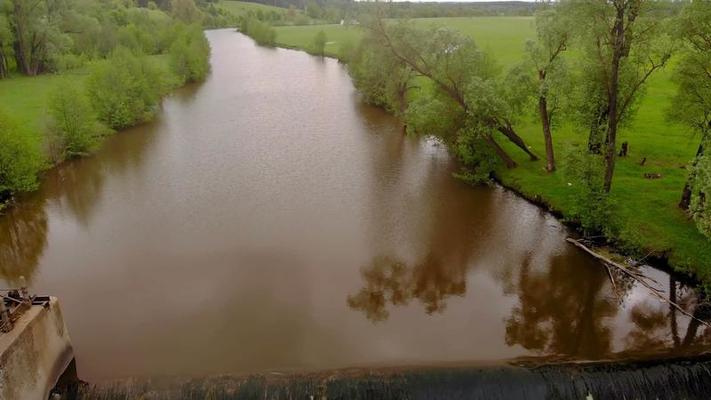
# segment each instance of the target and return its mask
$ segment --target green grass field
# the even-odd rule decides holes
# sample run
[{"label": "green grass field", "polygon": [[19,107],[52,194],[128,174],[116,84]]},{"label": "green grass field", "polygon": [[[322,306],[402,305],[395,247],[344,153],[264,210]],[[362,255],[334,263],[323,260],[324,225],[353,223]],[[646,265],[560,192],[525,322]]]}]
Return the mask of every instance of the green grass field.
[{"label": "green grass field", "polygon": [[257,12],[257,11],[268,12],[275,11],[281,14],[282,13],[286,12],[286,9],[282,8],[255,3],[245,2],[241,1],[227,0],[223,0],[216,4],[220,8],[232,13],[233,15],[238,16],[244,15],[250,11]]},{"label": "green grass field", "polygon": [[[672,69],[668,67],[651,78],[635,120],[621,132],[620,142],[628,141],[630,145],[629,157],[618,161],[612,192],[616,216],[624,228],[619,238],[632,250],[644,255],[649,252],[666,255],[675,269],[694,273],[707,284],[711,285],[711,241],[700,234],[693,223],[677,206],[687,173],[683,167],[692,159],[698,145],[698,138],[693,137],[686,128],[668,123],[665,118],[665,112],[675,91],[675,86],[670,80]],[[484,49],[494,56],[503,68],[522,60],[526,40],[535,38],[534,20],[529,17],[488,17],[484,18],[457,18],[419,19],[414,22],[422,26],[437,25],[450,27],[470,36]],[[531,162],[520,151],[508,146],[520,165],[517,169],[500,171],[500,178],[505,185],[512,187],[531,198],[539,198],[564,214],[570,209],[571,200],[570,189],[561,172],[551,174],[545,173],[543,161]],[[356,43],[361,33],[357,27],[346,27],[335,25],[317,26],[277,27],[277,43],[281,46],[295,48],[308,48],[318,30],[324,30],[328,37],[327,54],[335,57],[341,44],[348,41]],[[532,109],[531,115],[524,115],[516,127],[539,156],[544,157],[543,137],[537,117]],[[587,142],[587,132],[563,126],[553,132],[559,163],[566,148]],[[643,178],[643,173],[662,173],[663,178],[652,180]],[[640,160],[647,157],[645,167],[639,165]]]},{"label": "green grass field", "polygon": [[47,97],[60,82],[69,81],[81,85],[86,76],[86,71],[81,71],[63,74],[42,75],[37,77],[16,76],[9,79],[0,80],[0,104],[2,104],[2,111],[8,114],[18,123],[24,125],[34,132],[41,130],[45,118],[47,105]]}]

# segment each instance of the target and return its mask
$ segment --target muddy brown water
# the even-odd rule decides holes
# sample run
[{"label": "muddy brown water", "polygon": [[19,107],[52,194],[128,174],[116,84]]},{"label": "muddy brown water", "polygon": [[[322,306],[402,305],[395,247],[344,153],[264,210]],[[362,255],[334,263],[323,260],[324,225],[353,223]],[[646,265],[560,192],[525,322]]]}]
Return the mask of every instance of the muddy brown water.
[{"label": "muddy brown water", "polygon": [[[0,273],[8,286],[24,274],[35,292],[59,296],[73,341],[80,375],[89,380],[136,376],[175,375],[187,376],[279,370],[294,371],[347,367],[486,362],[529,355],[572,359],[604,359],[618,354],[681,353],[704,348],[709,331],[650,295],[642,286],[618,276],[616,294],[602,266],[564,241],[570,233],[555,218],[501,188],[468,186],[451,177],[456,168],[444,147],[431,139],[404,137],[399,122],[381,110],[362,104],[342,64],[295,51],[257,47],[250,39],[227,29],[207,32],[212,48],[212,73],[205,83],[184,88],[165,100],[156,121],[113,136],[95,156],[67,164],[48,173],[40,191],[24,198],[0,220]],[[699,312],[694,293],[655,269],[643,270],[691,312]]]}]

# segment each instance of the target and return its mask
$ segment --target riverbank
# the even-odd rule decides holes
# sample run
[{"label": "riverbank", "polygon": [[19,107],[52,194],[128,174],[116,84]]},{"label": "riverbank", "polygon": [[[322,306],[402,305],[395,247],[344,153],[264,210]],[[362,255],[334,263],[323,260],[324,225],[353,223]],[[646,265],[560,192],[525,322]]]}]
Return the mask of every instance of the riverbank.
[{"label": "riverbank", "polygon": [[[128,124],[114,129],[98,122],[98,111],[83,117],[97,120],[90,134],[97,136],[95,145],[90,146],[90,151],[76,154],[57,156],[55,132],[52,110],[51,99],[63,88],[70,88],[83,97],[88,90],[87,82],[94,71],[107,65],[111,65],[111,61],[102,61],[97,60],[88,63],[83,67],[56,73],[33,76],[14,75],[9,78],[0,80],[0,101],[2,112],[8,115],[12,124],[21,136],[29,142],[38,144],[41,149],[43,159],[36,174],[38,183],[42,181],[44,173],[71,159],[89,156],[98,151],[107,137],[114,133],[151,121],[155,116],[155,110],[160,108],[160,100],[154,105],[145,104],[148,110]],[[150,68],[160,82],[155,84],[157,98],[163,98],[176,89],[192,81],[190,77],[178,76],[174,65],[175,61],[170,54],[145,56],[145,68]],[[6,192],[4,198],[0,200],[0,212],[10,206],[15,195],[23,192]],[[113,91],[127,91],[126,87],[113,86]],[[126,82],[115,81],[113,85],[127,85]],[[116,103],[111,108],[126,106]],[[203,58],[207,60],[207,53]]]},{"label": "riverbank", "polygon": [[[614,207],[614,219],[609,222],[618,227],[618,233],[607,240],[620,253],[641,259],[657,259],[677,272],[695,277],[707,288],[711,285],[711,242],[699,232],[688,216],[677,207],[687,175],[686,165],[696,152],[696,139],[684,128],[666,121],[665,114],[676,87],[671,81],[672,65],[651,78],[647,92],[640,104],[638,115],[632,123],[623,130],[621,141],[629,141],[630,151],[627,157],[619,159],[611,196]],[[504,69],[521,60],[526,40],[536,36],[532,17],[489,17],[484,18],[461,18],[419,19],[414,22],[423,26],[437,24],[456,29],[474,38],[480,46],[490,52]],[[519,164],[518,168],[497,171],[497,180],[505,187],[553,212],[574,225],[575,221],[572,215],[575,199],[563,172],[546,173],[543,161],[531,161],[508,143],[504,144]],[[336,25],[319,26],[277,27],[276,44],[281,47],[308,51],[314,35],[323,29],[327,36],[326,55],[343,60],[343,49],[355,45],[361,36],[360,28]],[[515,126],[520,134],[539,156],[544,155],[544,144],[539,122],[533,111]],[[554,144],[559,163],[569,148],[583,144],[587,136],[564,124],[554,131]],[[644,174],[661,175],[661,179],[647,179]]]}]

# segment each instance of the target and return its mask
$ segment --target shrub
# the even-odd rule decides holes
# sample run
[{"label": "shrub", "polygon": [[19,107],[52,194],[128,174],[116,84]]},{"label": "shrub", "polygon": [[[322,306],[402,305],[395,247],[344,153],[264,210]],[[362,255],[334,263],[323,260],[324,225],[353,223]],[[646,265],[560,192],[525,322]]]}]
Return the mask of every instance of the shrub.
[{"label": "shrub", "polygon": [[350,40],[346,40],[341,42],[339,46],[338,55],[338,59],[344,63],[348,63],[352,58],[356,48],[355,44]]},{"label": "shrub", "polygon": [[209,44],[202,31],[199,27],[193,26],[180,34],[171,47],[169,52],[171,69],[181,83],[200,81],[204,79],[209,69],[209,57],[210,49]]},{"label": "shrub", "polygon": [[244,33],[253,38],[257,44],[267,46],[275,46],[276,32],[270,25],[252,17],[243,19],[240,30]]},{"label": "shrub", "polygon": [[21,130],[20,126],[12,121],[4,113],[0,112],[0,199],[6,198],[13,193],[37,189],[38,182],[37,178],[44,165],[41,146],[39,138]]},{"label": "shrub", "polygon": [[98,144],[102,135],[105,130],[98,121],[86,95],[75,87],[68,84],[61,84],[50,94],[49,107],[50,120],[48,128],[50,137],[55,139],[55,149],[53,157],[56,161],[69,157],[84,155],[92,151]]},{"label": "shrub", "polygon": [[314,36],[311,47],[313,53],[323,56],[325,51],[325,46],[327,41],[327,37],[324,31],[322,29]]},{"label": "shrub", "polygon": [[612,211],[614,206],[609,198],[609,194],[605,192],[603,183],[604,175],[604,165],[602,157],[588,152],[579,148],[570,148],[564,156],[563,173],[568,182],[571,210],[571,214],[581,226],[585,234],[589,235],[601,233],[611,237],[616,233],[617,228]]},{"label": "shrub", "polygon": [[131,126],[150,118],[166,88],[165,78],[161,71],[144,56],[137,56],[125,49],[120,48],[113,52],[109,60],[97,64],[88,79],[87,84],[88,97],[101,122],[114,129],[119,129]]}]

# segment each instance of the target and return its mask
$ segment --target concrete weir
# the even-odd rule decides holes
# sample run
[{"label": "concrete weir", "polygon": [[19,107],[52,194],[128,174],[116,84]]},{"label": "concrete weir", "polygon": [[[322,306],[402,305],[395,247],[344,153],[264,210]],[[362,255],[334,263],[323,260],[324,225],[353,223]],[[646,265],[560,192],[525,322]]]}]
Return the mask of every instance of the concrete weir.
[{"label": "concrete weir", "polygon": [[[0,332],[0,400],[44,400],[49,398],[51,392],[64,373],[73,366],[73,351],[69,336],[57,298],[47,297],[12,296],[14,295],[2,296],[3,332]],[[9,309],[6,304],[16,305]]]}]

